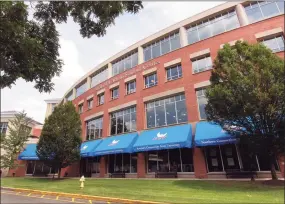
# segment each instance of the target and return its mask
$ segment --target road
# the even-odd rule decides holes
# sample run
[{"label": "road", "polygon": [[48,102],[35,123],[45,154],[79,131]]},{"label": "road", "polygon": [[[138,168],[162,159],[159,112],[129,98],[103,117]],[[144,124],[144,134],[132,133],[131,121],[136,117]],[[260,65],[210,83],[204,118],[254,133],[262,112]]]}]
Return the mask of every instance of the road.
[{"label": "road", "polygon": [[87,200],[79,199],[75,199],[64,197],[48,196],[47,194],[46,196],[33,194],[21,193],[20,194],[16,192],[4,190],[1,190],[1,204],[10,204],[15,203],[13,204],[20,203],[33,203],[37,204],[42,203],[51,203],[55,204],[60,203],[79,203],[106,204],[111,202],[102,202]]}]

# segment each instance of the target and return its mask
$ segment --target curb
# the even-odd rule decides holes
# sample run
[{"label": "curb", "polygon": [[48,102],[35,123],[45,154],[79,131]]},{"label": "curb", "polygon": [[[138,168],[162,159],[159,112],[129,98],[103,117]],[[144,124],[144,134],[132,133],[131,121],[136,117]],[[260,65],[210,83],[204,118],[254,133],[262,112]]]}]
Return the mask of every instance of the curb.
[{"label": "curb", "polygon": [[95,196],[78,194],[66,193],[55,192],[47,191],[35,190],[31,189],[15,188],[5,187],[1,187],[1,190],[8,190],[16,192],[27,192],[36,194],[49,195],[56,196],[60,196],[72,198],[82,199],[99,201],[112,202],[117,202],[129,204],[137,203],[140,204],[163,204],[159,202],[148,201],[136,200],[126,199],[107,197]]}]

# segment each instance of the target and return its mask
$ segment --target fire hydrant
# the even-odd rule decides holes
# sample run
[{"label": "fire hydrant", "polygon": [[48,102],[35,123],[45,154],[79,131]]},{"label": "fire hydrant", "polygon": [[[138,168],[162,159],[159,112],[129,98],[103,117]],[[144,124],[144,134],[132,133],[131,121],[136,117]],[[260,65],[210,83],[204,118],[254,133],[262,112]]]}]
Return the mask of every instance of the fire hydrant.
[{"label": "fire hydrant", "polygon": [[84,184],[85,180],[84,174],[80,179],[79,181],[81,182],[80,187],[82,190],[84,188]]}]

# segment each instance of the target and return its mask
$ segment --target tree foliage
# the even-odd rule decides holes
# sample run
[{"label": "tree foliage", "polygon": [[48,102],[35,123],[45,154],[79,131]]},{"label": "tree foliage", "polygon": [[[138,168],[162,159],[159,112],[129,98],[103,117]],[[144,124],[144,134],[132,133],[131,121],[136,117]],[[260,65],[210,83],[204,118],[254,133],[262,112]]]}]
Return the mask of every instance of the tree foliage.
[{"label": "tree foliage", "polygon": [[32,119],[26,116],[28,115],[23,111],[14,115],[16,117],[9,121],[7,132],[8,132],[1,140],[1,149],[3,149],[3,156],[1,150],[1,168],[8,168],[12,169],[17,167],[20,165],[16,162],[17,160],[18,155],[24,148],[24,146],[28,139],[30,135],[31,131]]},{"label": "tree foliage", "polygon": [[[206,107],[207,119],[215,122],[225,128],[229,133],[240,137],[241,146],[244,146],[254,154],[266,154],[271,157],[272,175],[272,179],[276,178],[274,167],[275,155],[284,154],[285,140],[284,132],[285,122],[285,89],[284,60],[272,53],[272,51],[260,43],[251,45],[246,42],[242,42],[238,41],[233,47],[227,44],[219,51],[214,63],[214,68],[210,79],[211,85],[206,92],[206,96],[208,100]],[[240,127],[238,130],[231,127]]]},{"label": "tree foliage", "polygon": [[53,112],[45,121],[41,134],[37,147],[37,154],[40,160],[43,161],[46,166],[52,167],[59,170],[58,177],[60,177],[61,168],[64,168],[77,161],[80,160],[81,131],[81,122],[79,114],[76,111],[74,106],[71,101],[66,103],[58,105]]},{"label": "tree foliage", "polygon": [[99,37],[106,35],[106,28],[113,24],[116,18],[121,14],[126,12],[135,14],[143,7],[141,1],[68,1],[30,2],[31,8],[34,11],[32,20],[28,19],[29,13],[29,9],[28,5],[20,1],[0,1],[0,54],[1,76],[0,85],[1,89],[6,87],[10,87],[17,79],[22,78],[28,82],[35,82],[35,88],[42,92],[49,92],[53,90],[53,86],[52,77],[60,75],[63,63],[59,58],[59,34],[56,28],[56,24],[62,23],[66,23],[68,18],[71,17],[73,21],[79,24],[81,36],[89,38],[95,35]]}]

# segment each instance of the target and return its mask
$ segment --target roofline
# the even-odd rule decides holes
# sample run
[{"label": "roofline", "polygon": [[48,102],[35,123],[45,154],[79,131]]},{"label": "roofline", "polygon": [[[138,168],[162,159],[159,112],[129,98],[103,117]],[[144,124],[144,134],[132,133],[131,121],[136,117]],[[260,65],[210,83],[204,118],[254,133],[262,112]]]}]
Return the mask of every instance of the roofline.
[{"label": "roofline", "polygon": [[141,46],[143,46],[154,41],[162,36],[172,32],[182,27],[188,26],[190,24],[203,19],[212,15],[223,11],[235,6],[239,4],[242,4],[247,1],[244,0],[240,1],[230,1],[216,6],[212,8],[208,9],[193,16],[183,20],[173,25],[169,26],[164,29],[153,34],[143,39],[121,51],[104,61],[88,72],[73,84],[64,95],[61,100],[62,102],[66,96],[77,86],[89,76],[93,74],[95,72],[99,70],[118,58],[136,49]]}]

